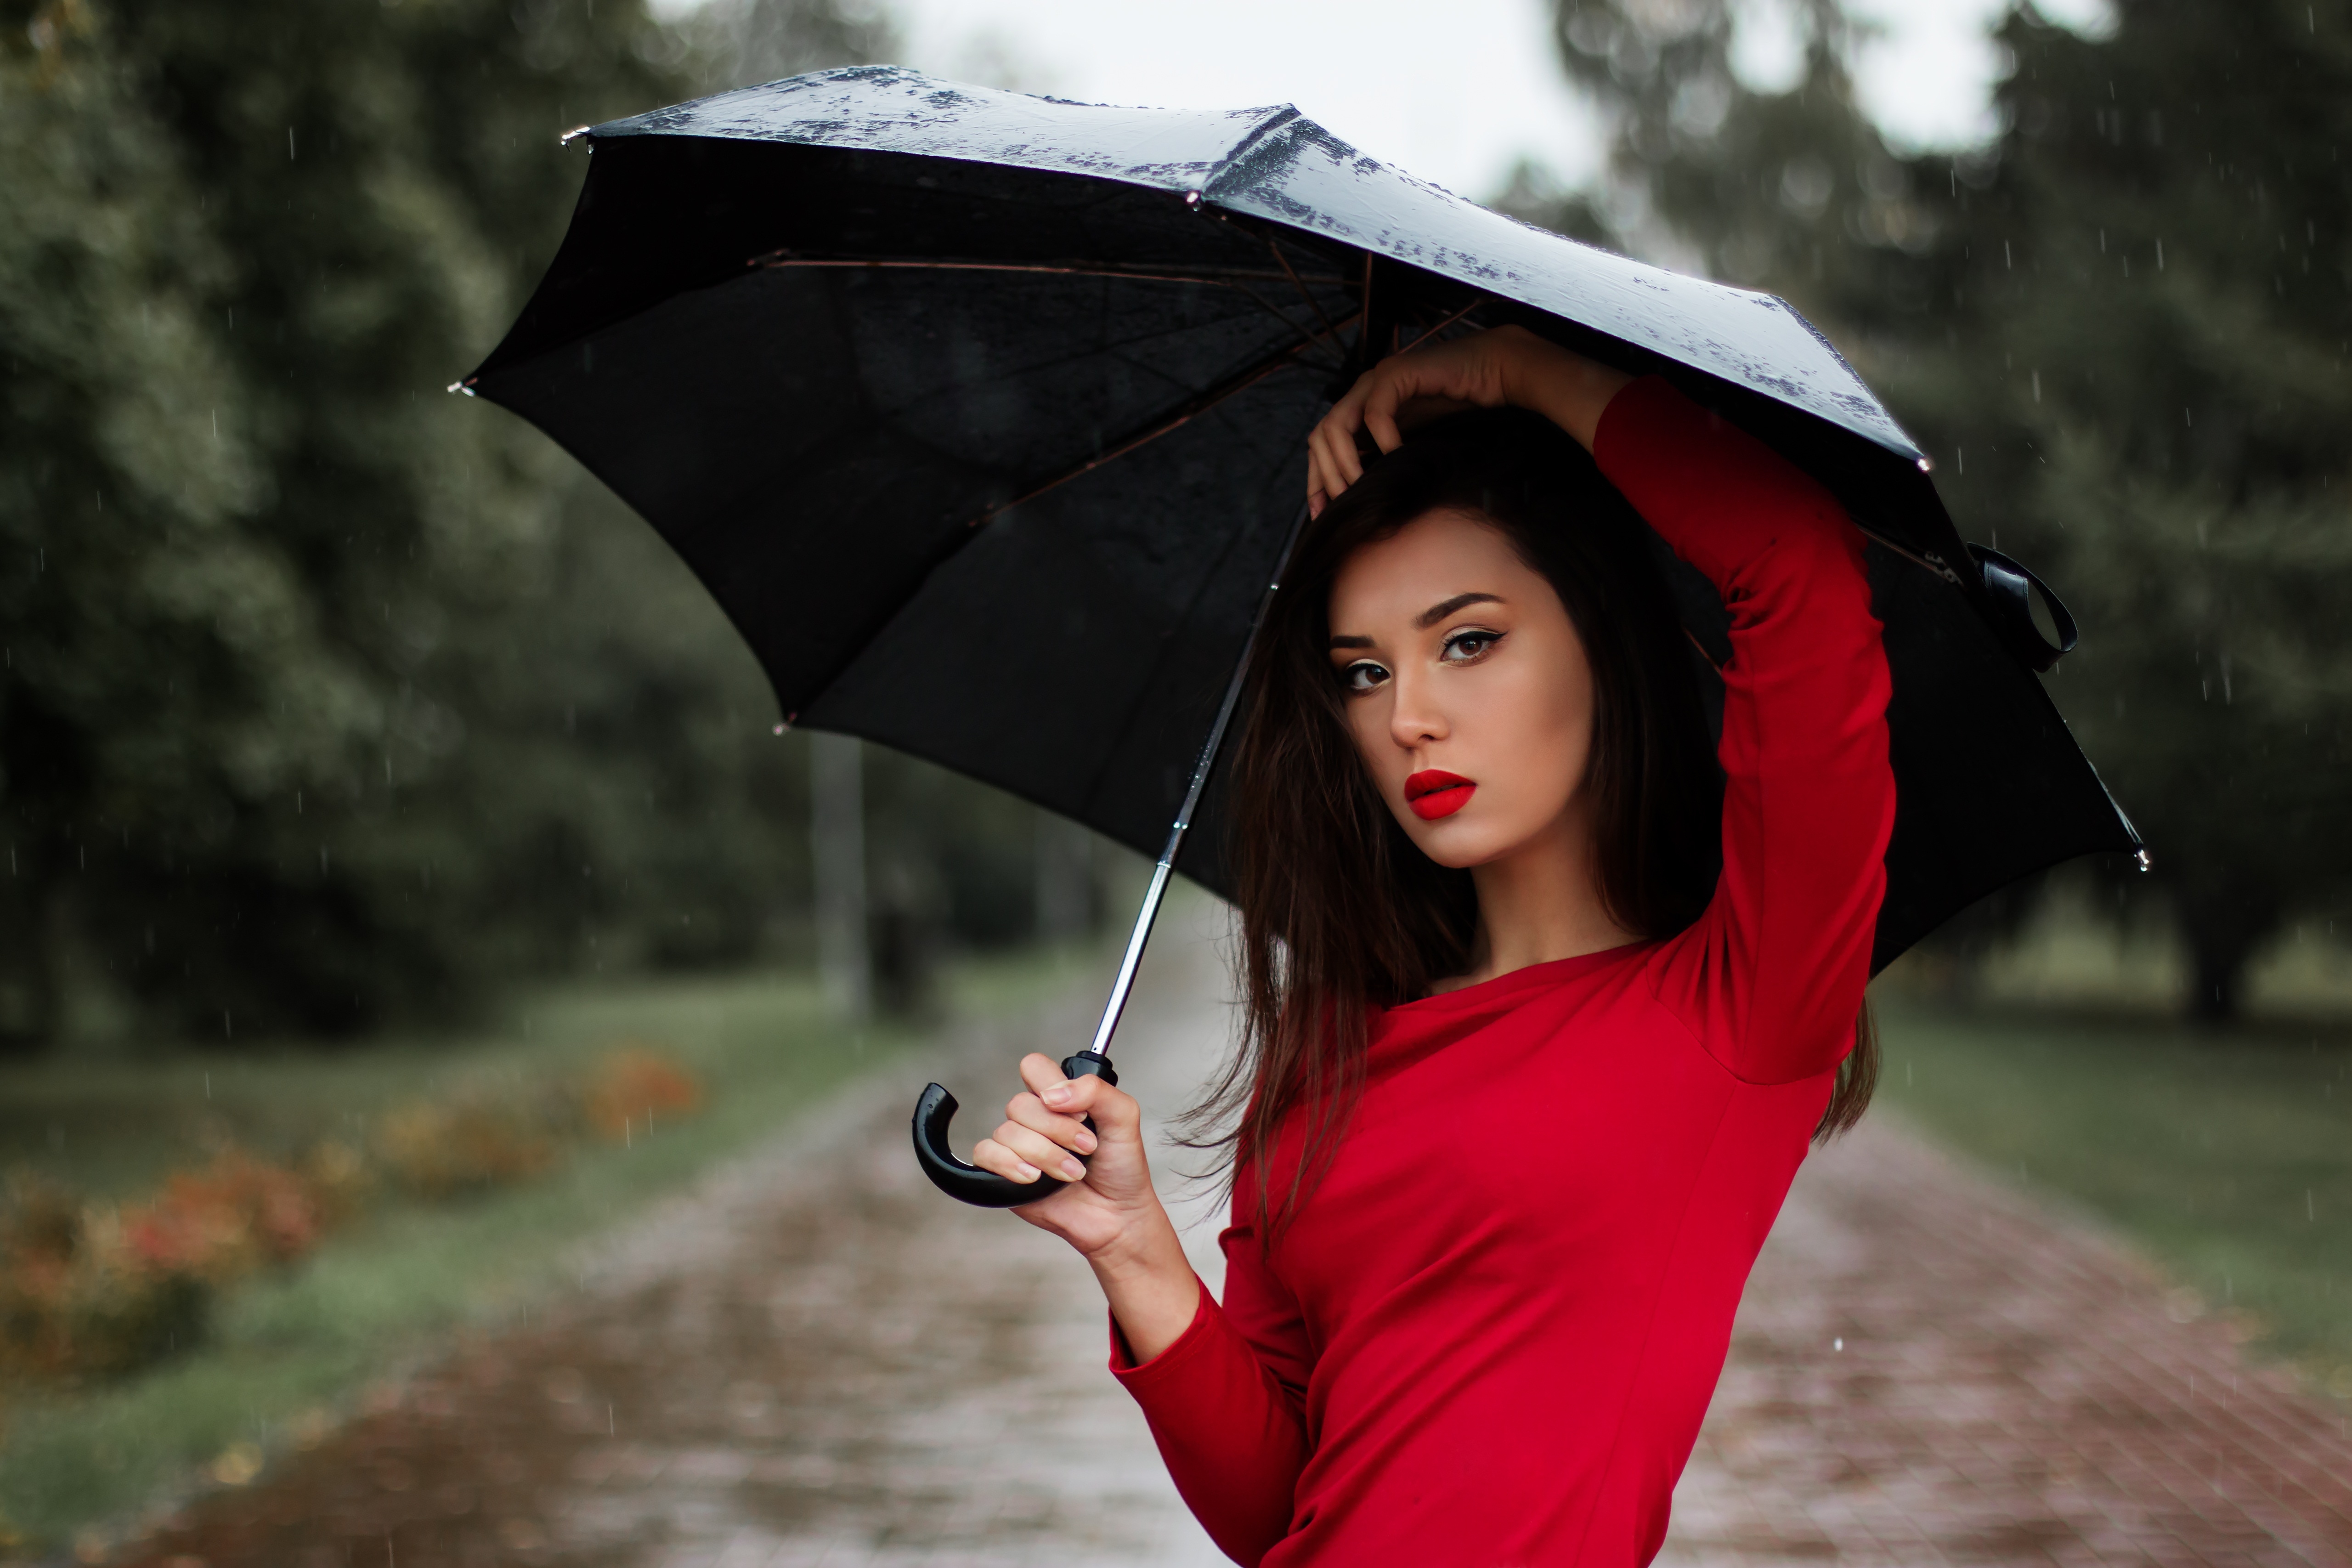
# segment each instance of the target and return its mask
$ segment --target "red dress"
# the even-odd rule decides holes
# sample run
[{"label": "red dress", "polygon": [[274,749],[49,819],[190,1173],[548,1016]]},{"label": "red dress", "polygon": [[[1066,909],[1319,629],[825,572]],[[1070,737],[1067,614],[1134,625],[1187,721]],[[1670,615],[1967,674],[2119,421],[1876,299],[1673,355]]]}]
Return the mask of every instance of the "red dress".
[{"label": "red dress", "polygon": [[1245,1171],[1223,1243],[1229,1267],[1223,1307],[1206,1292],[1185,1335],[1140,1367],[1115,1345],[1113,1370],[1141,1405],[1181,1493],[1221,1548],[1245,1565],[1444,1568],[1646,1564],[1664,1538],[1672,1494],[1718,1377],[1741,1289],[1825,1107],[1863,997],[1895,802],[1885,719],[1890,687],[1856,532],[1824,490],[1758,443],[1649,378],[1617,395],[1596,436],[1598,465],[1663,537],[1719,588],[1732,616],[1721,760],[1727,776],[1721,882],[1698,923],[1674,938],[1530,967],[1385,1011],[1371,1025],[1366,1087],[1335,1163],[1274,1247],[1261,1241]]}]

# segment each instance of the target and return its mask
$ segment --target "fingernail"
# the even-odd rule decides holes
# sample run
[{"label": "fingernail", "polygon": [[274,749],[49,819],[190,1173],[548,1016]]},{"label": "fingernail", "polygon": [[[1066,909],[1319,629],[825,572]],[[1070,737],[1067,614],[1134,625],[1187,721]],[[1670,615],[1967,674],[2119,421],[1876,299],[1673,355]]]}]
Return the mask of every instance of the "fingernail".
[{"label": "fingernail", "polygon": [[1083,1153],[1090,1153],[1097,1147],[1097,1141],[1092,1133],[1082,1129],[1077,1135],[1076,1142],[1079,1152]]},{"label": "fingernail", "polygon": [[1074,1181],[1082,1180],[1087,1173],[1085,1167],[1076,1158],[1065,1158],[1062,1163],[1062,1173],[1066,1179]]},{"label": "fingernail", "polygon": [[1021,1162],[1016,1164],[1016,1174],[1024,1181],[1034,1180],[1043,1173],[1038,1168],[1024,1162]]},{"label": "fingernail", "polygon": [[1072,1097],[1074,1091],[1067,1083],[1049,1087],[1041,1097],[1045,1104],[1056,1105],[1066,1103]]}]

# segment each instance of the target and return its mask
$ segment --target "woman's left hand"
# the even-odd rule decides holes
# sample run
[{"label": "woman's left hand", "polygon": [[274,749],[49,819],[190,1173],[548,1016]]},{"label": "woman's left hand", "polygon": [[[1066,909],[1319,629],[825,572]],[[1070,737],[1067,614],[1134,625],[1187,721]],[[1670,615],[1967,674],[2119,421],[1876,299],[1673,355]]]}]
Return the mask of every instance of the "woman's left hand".
[{"label": "woman's left hand", "polygon": [[1411,349],[1382,360],[1360,378],[1309,434],[1309,511],[1315,514],[1363,473],[1355,437],[1366,429],[1383,454],[1402,446],[1404,431],[1429,419],[1469,407],[1525,406],[1548,416],[1590,449],[1602,411],[1612,397],[1632,378],[1515,326],[1506,326]]}]

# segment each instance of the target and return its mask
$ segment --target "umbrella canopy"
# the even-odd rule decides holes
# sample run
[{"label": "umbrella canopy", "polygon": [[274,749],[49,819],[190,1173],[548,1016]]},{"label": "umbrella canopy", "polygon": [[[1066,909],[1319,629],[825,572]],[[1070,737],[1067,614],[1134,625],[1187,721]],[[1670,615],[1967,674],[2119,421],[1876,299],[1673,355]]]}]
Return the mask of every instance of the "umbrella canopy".
[{"label": "umbrella canopy", "polygon": [[[2036,679],[2073,633],[2028,573],[1958,540],[1919,451],[1824,337],[1781,300],[1673,274],[1512,222],[1370,158],[1288,107],[1214,112],[1107,108],[952,85],[892,67],[801,76],[593,128],[588,180],[562,247],[508,338],[462,385],[538,424],[648,520],[698,574],[761,658],[789,722],[865,736],[1007,789],[1149,854],[1159,849],[1300,505],[1306,434],[1358,368],[1419,335],[1514,321],[1630,371],[1660,373],[1823,481],[1872,538],[1871,572],[1895,683],[1889,717],[1899,799],[1876,965],[1994,888],[2074,855],[2139,847]],[[1703,579],[1675,563],[1674,583],[1696,641],[1725,656],[1724,608]],[[1223,889],[1213,781],[1178,869]]]}]

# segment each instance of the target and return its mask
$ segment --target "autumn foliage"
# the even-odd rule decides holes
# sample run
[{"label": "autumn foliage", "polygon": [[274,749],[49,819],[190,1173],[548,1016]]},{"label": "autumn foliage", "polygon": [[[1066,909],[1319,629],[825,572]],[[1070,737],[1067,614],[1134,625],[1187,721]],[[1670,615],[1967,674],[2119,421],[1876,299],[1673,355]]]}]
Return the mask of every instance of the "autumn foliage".
[{"label": "autumn foliage", "polygon": [[326,1141],[294,1161],[276,1162],[232,1145],[168,1176],[155,1192],[134,1201],[105,1204],[21,1173],[0,1190],[0,1382],[72,1380],[129,1373],[200,1342],[216,1295],[244,1279],[296,1263],[386,1188],[421,1201],[445,1201],[537,1178],[560,1163],[567,1145],[590,1133],[621,1142],[646,1136],[656,1121],[687,1117],[701,1105],[702,1087],[691,1072],[660,1053],[634,1045],[613,1051],[587,1073],[569,1080],[473,1082],[397,1105],[379,1118],[363,1146]]}]

